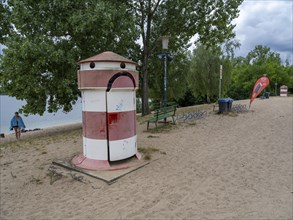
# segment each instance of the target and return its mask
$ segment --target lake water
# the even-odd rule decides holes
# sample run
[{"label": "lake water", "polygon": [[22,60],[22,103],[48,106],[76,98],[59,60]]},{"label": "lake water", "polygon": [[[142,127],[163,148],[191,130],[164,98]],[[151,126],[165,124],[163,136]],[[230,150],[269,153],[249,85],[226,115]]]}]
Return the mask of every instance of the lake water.
[{"label": "lake water", "polygon": [[[75,123],[82,123],[82,106],[80,98],[74,106],[73,105],[73,109],[70,113],[65,113],[60,110],[55,113],[49,113],[47,112],[42,115],[44,116],[34,115],[25,116],[20,114],[26,126],[26,129],[45,128],[54,126],[70,124]],[[12,133],[12,131],[9,131],[10,121],[15,114],[13,113],[17,111],[27,102],[18,100],[15,98],[4,95],[0,95],[0,133]]]}]

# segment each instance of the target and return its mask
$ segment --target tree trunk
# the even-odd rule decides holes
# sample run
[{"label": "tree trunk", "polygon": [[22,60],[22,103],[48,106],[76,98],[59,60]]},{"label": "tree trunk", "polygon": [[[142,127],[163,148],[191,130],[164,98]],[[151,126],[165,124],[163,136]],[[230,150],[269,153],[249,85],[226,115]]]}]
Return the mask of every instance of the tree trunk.
[{"label": "tree trunk", "polygon": [[143,58],[144,56],[143,65],[143,71],[142,88],[142,116],[147,115],[149,112],[148,95],[148,69],[147,67],[148,63],[146,47],[143,51]]},{"label": "tree trunk", "polygon": [[[147,6],[147,10],[146,21],[147,22],[146,26],[146,30],[144,30],[144,23],[142,23],[141,29],[142,27],[143,49],[143,70],[142,97],[142,116],[149,114],[148,94],[148,67],[149,51],[150,39],[151,25],[152,17],[151,4],[151,0],[148,0]],[[143,19],[144,21],[144,16]]]}]

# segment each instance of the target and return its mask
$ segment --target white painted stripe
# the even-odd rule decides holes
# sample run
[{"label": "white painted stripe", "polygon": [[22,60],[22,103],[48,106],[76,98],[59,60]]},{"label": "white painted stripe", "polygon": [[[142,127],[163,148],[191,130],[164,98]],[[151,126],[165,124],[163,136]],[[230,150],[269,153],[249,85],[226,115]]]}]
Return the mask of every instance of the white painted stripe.
[{"label": "white painted stripe", "polygon": [[83,138],[83,150],[84,148],[83,155],[86,157],[90,159],[101,160],[108,160],[108,153],[107,144],[107,140],[101,140],[91,139],[84,137]]},{"label": "white painted stripe", "polygon": [[[106,91],[107,89],[107,87],[78,87],[79,90],[95,90]],[[136,90],[139,88],[137,87],[124,87],[120,88],[113,88],[113,90]]]},{"label": "white painted stripe", "polygon": [[280,96],[287,96],[287,94],[280,94]]},{"label": "white painted stripe", "polygon": [[128,90],[134,92],[132,91],[139,89],[137,87],[133,88],[135,87],[123,87],[119,88],[111,88],[112,93],[114,91],[121,92],[121,90]]},{"label": "white painted stripe", "polygon": [[131,90],[130,91],[120,90],[113,89],[108,92],[107,93],[107,98],[108,112],[120,112],[131,111],[136,110],[136,100],[135,91]]},{"label": "white painted stripe", "polygon": [[106,112],[106,91],[100,90],[83,90],[82,93],[82,109],[83,111],[100,112]]},{"label": "white painted stripe", "polygon": [[87,63],[82,63],[80,66],[80,70],[117,70],[121,71],[130,70],[135,70],[136,72],[136,65],[128,63],[125,63],[125,67],[123,70],[120,66],[120,62],[95,62],[95,67],[93,68],[90,67],[90,63],[89,62]]},{"label": "white painted stripe", "polygon": [[109,142],[110,148],[110,161],[115,161],[125,159],[130,157],[136,154],[137,152],[137,137],[136,135],[130,138],[120,140],[112,141]]},{"label": "white painted stripe", "polygon": [[107,87],[78,87],[79,90],[105,90],[103,91],[107,90]]}]

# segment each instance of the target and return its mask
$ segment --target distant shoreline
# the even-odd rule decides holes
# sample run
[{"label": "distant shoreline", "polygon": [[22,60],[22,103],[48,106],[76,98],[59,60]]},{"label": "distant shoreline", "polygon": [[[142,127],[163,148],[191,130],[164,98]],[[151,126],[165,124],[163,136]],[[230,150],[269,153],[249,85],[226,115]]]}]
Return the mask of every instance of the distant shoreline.
[{"label": "distant shoreline", "polygon": [[[61,133],[67,131],[79,129],[83,128],[82,127],[82,123],[74,123],[70,124],[62,125],[48,127],[46,128],[42,128],[38,130],[21,133],[21,140],[26,140],[34,137],[38,137],[56,134]],[[0,144],[10,142],[16,141],[14,133],[8,133],[10,134],[5,134],[5,136],[4,138],[0,138]]]},{"label": "distant shoreline", "polygon": [[[56,126],[60,126],[77,123],[82,123],[82,110],[81,102],[77,102],[73,107],[72,111],[65,113],[61,109],[56,112],[52,113],[46,112],[41,116],[37,114],[36,115],[30,114],[26,117],[24,114],[20,114],[24,121],[27,130],[33,130],[37,128],[42,128],[40,129]],[[0,105],[0,133],[8,134],[13,133],[9,129],[10,125],[10,121],[15,111],[19,111],[19,109],[27,103],[23,100],[18,100],[14,97],[11,97],[7,95],[0,95],[0,101],[2,105]]]},{"label": "distant shoreline", "polygon": [[[69,126],[75,124],[80,124],[83,122],[74,121],[72,122],[58,123],[58,122],[51,124],[45,123],[39,126],[34,127],[26,126],[28,127],[24,129],[29,133],[37,130],[39,130],[49,129],[53,127],[58,127]],[[3,127],[0,131],[1,134],[10,135],[10,134],[14,134],[14,131],[4,130]],[[26,133],[25,131],[24,133]]]}]

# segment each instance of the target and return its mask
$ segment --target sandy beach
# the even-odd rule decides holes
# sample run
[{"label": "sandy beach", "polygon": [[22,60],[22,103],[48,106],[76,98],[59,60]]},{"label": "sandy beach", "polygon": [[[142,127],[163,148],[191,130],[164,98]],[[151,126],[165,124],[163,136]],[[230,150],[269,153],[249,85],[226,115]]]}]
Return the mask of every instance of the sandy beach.
[{"label": "sandy beach", "polygon": [[[72,175],[52,179],[52,174],[49,170],[53,160],[73,156],[82,152],[82,130],[80,124],[26,133],[22,134],[22,140],[15,143],[13,134],[1,139],[0,150],[1,177],[0,182],[0,219],[118,219],[254,219],[288,220],[293,218],[292,210],[293,204],[292,170],[293,164],[292,119],[293,97],[272,97],[265,100],[255,99],[249,112],[223,115],[214,113],[211,106],[206,118],[186,123],[178,123],[163,129],[146,131],[146,124],[138,122],[138,145],[140,149],[154,148],[149,164],[121,178],[111,185],[83,174],[70,171]],[[249,104],[248,99],[233,103]]]}]

